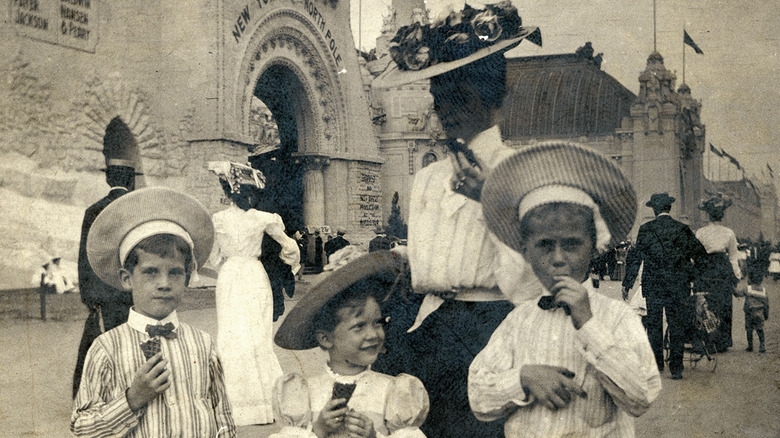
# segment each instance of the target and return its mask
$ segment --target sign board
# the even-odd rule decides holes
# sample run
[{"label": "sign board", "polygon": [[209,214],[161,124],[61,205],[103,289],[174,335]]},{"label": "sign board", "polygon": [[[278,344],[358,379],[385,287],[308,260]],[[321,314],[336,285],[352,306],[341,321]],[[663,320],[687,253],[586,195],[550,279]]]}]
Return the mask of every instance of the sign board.
[{"label": "sign board", "polygon": [[98,40],[98,27],[97,0],[8,0],[10,9],[10,20],[19,35],[30,38],[94,53]]}]

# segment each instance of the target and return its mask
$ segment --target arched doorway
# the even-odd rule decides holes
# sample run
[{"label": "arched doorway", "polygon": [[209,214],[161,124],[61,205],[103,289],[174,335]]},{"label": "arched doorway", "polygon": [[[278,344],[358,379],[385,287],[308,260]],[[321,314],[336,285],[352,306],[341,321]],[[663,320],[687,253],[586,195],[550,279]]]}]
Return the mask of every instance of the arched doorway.
[{"label": "arched doorway", "polygon": [[277,213],[282,217],[288,231],[304,229],[303,186],[304,169],[294,156],[298,151],[300,134],[305,134],[305,127],[301,125],[310,115],[305,114],[309,107],[301,82],[289,68],[280,63],[272,65],[265,70],[257,82],[253,95],[269,110],[278,133],[278,144],[249,157],[252,166],[262,171],[266,178],[265,194],[259,206],[262,210]]}]

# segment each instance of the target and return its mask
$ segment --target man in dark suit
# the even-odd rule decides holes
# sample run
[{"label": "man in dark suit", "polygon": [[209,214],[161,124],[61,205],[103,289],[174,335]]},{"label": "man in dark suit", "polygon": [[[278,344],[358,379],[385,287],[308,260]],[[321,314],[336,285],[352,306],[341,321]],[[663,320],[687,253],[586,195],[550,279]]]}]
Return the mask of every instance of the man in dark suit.
[{"label": "man in dark suit", "polygon": [[85,357],[92,343],[102,332],[100,322],[102,316],[104,330],[107,331],[127,321],[130,307],[133,303],[131,293],[113,288],[99,279],[92,269],[87,259],[86,240],[90,229],[97,216],[112,202],[121,196],[134,189],[136,173],[132,162],[127,160],[107,158],[106,181],[111,188],[106,196],[87,208],[83,219],[78,260],[78,275],[81,300],[88,308],[90,313],[85,323],[84,330],[79,348],[76,366],[73,379],[73,397],[77,393],[80,383]]},{"label": "man in dark suit", "polygon": [[659,370],[664,369],[662,317],[665,308],[669,331],[670,352],[669,365],[672,379],[681,379],[683,368],[683,347],[686,330],[690,324],[687,300],[690,294],[694,263],[706,255],[706,251],[688,226],[672,218],[669,213],[675,199],[666,193],[652,194],[645,206],[652,207],[656,218],[642,225],[639,230],[636,244],[628,253],[626,264],[626,276],[623,282],[623,298],[627,299],[629,290],[633,287],[640,266],[644,261],[644,268],[641,281],[642,289],[647,305],[647,314],[643,319]]},{"label": "man in dark suit", "polygon": [[345,231],[340,229],[337,232],[337,236],[324,244],[324,250],[329,262],[329,259],[332,254],[341,249],[342,249],[350,244],[350,242],[344,238]]},{"label": "man in dark suit", "polygon": [[380,228],[375,229],[376,237],[369,242],[369,252],[379,251],[384,250],[391,250],[391,242],[386,236],[385,232]]}]

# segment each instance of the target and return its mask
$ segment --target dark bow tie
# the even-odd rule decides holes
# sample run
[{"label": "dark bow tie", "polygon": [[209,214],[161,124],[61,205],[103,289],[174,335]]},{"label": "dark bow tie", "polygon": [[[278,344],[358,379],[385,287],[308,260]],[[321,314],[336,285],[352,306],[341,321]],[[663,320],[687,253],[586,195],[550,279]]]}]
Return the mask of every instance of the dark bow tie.
[{"label": "dark bow tie", "polygon": [[175,326],[170,322],[164,325],[146,325],[146,331],[150,337],[156,337],[160,336],[164,337],[168,339],[176,339],[178,335],[174,332]]},{"label": "dark bow tie", "polygon": [[543,310],[551,310],[559,307],[564,309],[565,313],[570,316],[570,309],[568,305],[564,303],[556,303],[553,296],[546,295],[541,297],[538,301],[538,306]]}]

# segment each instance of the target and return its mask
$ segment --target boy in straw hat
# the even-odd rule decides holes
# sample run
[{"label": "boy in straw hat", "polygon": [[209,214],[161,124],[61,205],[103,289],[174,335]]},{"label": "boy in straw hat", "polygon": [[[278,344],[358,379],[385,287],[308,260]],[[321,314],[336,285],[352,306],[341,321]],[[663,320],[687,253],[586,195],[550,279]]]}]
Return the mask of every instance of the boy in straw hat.
[{"label": "boy in straw hat", "polygon": [[[519,255],[491,237],[485,227],[479,202],[483,175],[489,172],[501,157],[513,151],[502,143],[499,127],[500,110],[506,91],[506,61],[503,54],[526,39],[541,46],[541,34],[536,27],[524,27],[516,8],[505,1],[478,10],[468,6],[428,25],[414,24],[401,28],[391,43],[390,51],[395,64],[375,80],[371,86],[386,88],[430,79],[430,89],[438,117],[448,138],[449,159],[437,161],[420,170],[414,179],[409,206],[408,254],[415,296],[398,302],[388,312],[391,317],[388,330],[396,335],[390,337],[387,355],[378,361],[375,368],[391,374],[406,372],[421,378],[431,396],[431,415],[422,430],[430,436],[502,437],[501,423],[488,424],[478,421],[469,409],[466,385],[469,365],[477,352],[483,348],[493,330],[513,307],[501,291],[520,280],[513,275],[522,261]],[[404,360],[420,352],[439,359],[435,361]]]},{"label": "boy in straw hat", "polygon": [[134,303],[127,322],[97,338],[86,357],[83,378],[74,402],[71,430],[75,436],[146,436],[150,437],[169,436],[196,437],[235,436],[235,428],[225,391],[222,368],[213,343],[209,335],[178,320],[176,309],[191,276],[208,257],[212,246],[214,232],[210,216],[201,203],[189,196],[167,188],[156,187],[137,190],[114,201],[96,219],[87,238],[87,252],[90,264],[100,279],[115,288],[132,292]]},{"label": "boy in straw hat", "polygon": [[[277,332],[275,339],[276,344],[285,349],[301,350],[319,347],[327,352],[328,360],[323,373],[307,380],[297,375],[288,375],[279,380],[275,386],[277,418],[281,419],[285,428],[277,437],[390,437],[409,438],[426,437],[418,428],[428,414],[428,396],[423,385],[417,378],[407,375],[391,376],[373,371],[371,367],[384,348],[384,321],[379,304],[392,288],[403,271],[402,261],[392,251],[375,251],[356,259],[334,272],[312,288],[289,313]],[[297,396],[299,403],[286,399]]]},{"label": "boy in straw hat", "polygon": [[636,197],[629,183],[617,167],[605,157],[587,148],[570,143],[552,142],[524,148],[501,162],[488,177],[482,192],[482,205],[488,227],[503,242],[522,254],[541,284],[518,286],[533,289],[537,298],[520,303],[501,324],[471,365],[469,373],[469,397],[472,409],[479,419],[489,420],[508,415],[505,427],[505,437],[616,436],[634,436],[633,417],[645,412],[661,390],[660,377],[640,320],[626,304],[597,293],[588,279],[589,261],[624,239],[633,224],[636,213]]}]

